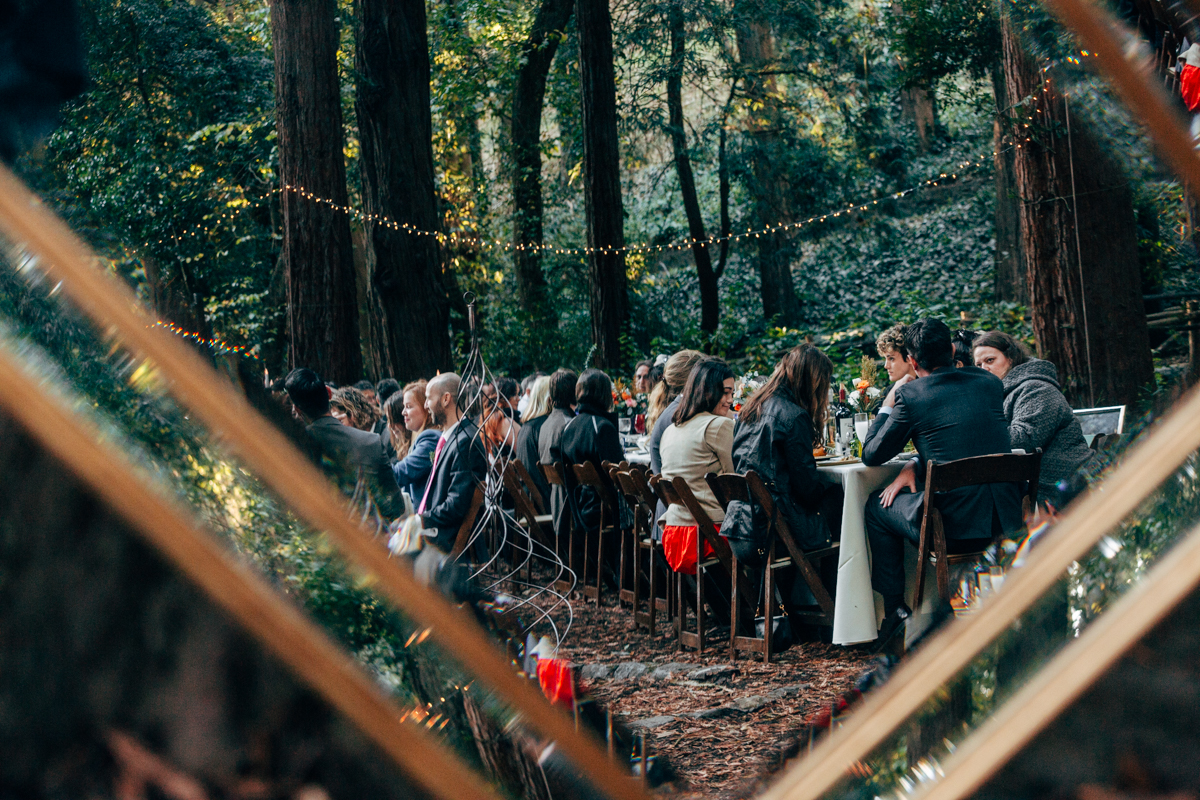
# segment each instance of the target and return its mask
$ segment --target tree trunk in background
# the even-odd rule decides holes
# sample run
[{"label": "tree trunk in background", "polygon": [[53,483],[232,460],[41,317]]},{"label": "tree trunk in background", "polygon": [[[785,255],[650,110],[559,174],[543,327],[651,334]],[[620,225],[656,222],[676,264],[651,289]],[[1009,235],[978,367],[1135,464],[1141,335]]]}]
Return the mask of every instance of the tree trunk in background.
[{"label": "tree trunk in background", "polygon": [[[271,0],[270,9],[275,71],[275,87],[280,183],[303,189],[342,206],[347,206],[342,119],[336,59],[338,40],[336,5],[332,0]],[[357,306],[349,218],[326,205],[308,200],[293,191],[282,192],[283,238],[281,254],[286,281],[288,302],[289,366],[314,368],[327,382],[349,383],[362,378],[362,360],[358,337]]]},{"label": "tree trunk in background", "polygon": [[[737,28],[738,48],[743,69],[747,71],[744,93],[752,102],[748,132],[752,143],[750,157],[753,182],[755,227],[763,228],[791,221],[788,187],[781,166],[786,160],[779,130],[779,111],[774,78],[756,74],[773,66],[776,59],[771,32],[764,23],[745,22]],[[764,233],[756,239],[758,244],[757,265],[760,276],[764,315],[767,321],[784,326],[798,326],[801,316],[800,303],[795,291],[791,273],[792,244],[785,232]]]},{"label": "tree trunk in background", "polygon": [[[425,7],[421,0],[357,0],[356,67],[358,74],[356,105],[362,154],[361,168],[365,211],[430,233],[439,229],[432,148],[429,63]],[[368,270],[385,317],[384,334],[393,377],[403,382],[454,369],[450,351],[448,299],[442,278],[441,250],[435,236],[411,234],[382,224],[369,225]]]},{"label": "tree trunk in background", "polygon": [[611,19],[607,0],[576,0],[576,16],[580,45],[584,188],[588,231],[591,329],[596,352],[595,365],[607,369],[617,369],[622,363],[621,336],[628,328],[627,278],[624,253],[623,214],[620,179],[620,159],[616,104]]},{"label": "tree trunk in background", "polygon": [[1014,183],[1014,163],[1016,151],[1012,137],[1007,135],[1008,125],[1006,120],[1011,114],[1002,66],[998,64],[991,70],[997,117],[994,122],[994,151],[995,195],[994,230],[995,299],[1028,305],[1028,288],[1020,248],[1019,204]]},{"label": "tree trunk in background", "polygon": [[1014,111],[1022,126],[1012,133],[1021,147],[1016,151],[1014,177],[1020,208],[1021,250],[1026,267],[1034,331],[1040,356],[1056,363],[1064,392],[1073,406],[1135,403],[1139,392],[1153,376],[1136,249],[1136,226],[1128,180],[1108,155],[1070,113],[1063,99],[1052,87],[1043,93],[1042,77],[1022,50],[1008,18],[1002,22],[1006,86],[1009,98],[1029,98]]},{"label": "tree trunk in background", "polygon": [[699,286],[701,310],[701,331],[714,335],[719,325],[719,299],[717,277],[712,265],[711,246],[704,242],[707,236],[698,198],[688,150],[684,121],[682,95],[682,78],[685,55],[686,32],[682,11],[677,3],[672,5],[669,14],[671,61],[666,90],[672,148],[691,239]]},{"label": "tree trunk in background", "polygon": [[902,89],[900,95],[902,115],[914,123],[918,137],[921,152],[928,152],[936,127],[937,115],[935,98],[932,89],[922,86],[910,86]]},{"label": "tree trunk in background", "polygon": [[573,0],[543,0],[528,38],[521,47],[521,62],[514,90],[511,130],[513,159],[514,255],[518,290],[522,306],[533,324],[544,324],[547,285],[541,264],[543,237],[543,202],[541,182],[541,126],[547,75],[573,9]]}]

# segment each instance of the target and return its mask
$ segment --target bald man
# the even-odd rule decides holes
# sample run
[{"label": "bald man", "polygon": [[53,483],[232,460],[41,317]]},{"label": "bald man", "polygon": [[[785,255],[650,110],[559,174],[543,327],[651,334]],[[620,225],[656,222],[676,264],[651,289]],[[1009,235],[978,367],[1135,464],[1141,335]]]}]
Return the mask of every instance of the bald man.
[{"label": "bald man", "polygon": [[475,490],[484,480],[486,473],[486,457],[477,425],[461,413],[458,399],[461,386],[460,377],[452,372],[436,376],[426,385],[426,410],[442,430],[433,459],[433,470],[417,510],[427,535],[440,551],[449,552],[452,548],[458,531],[469,510]]}]

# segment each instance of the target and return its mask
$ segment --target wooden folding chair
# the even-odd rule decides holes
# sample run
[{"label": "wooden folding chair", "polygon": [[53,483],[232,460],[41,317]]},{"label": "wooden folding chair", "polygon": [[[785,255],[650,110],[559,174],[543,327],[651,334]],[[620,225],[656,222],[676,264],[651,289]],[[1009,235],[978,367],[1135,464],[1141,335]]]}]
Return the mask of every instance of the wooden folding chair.
[{"label": "wooden folding chair", "polygon": [[[504,472],[504,485],[514,504],[515,517],[522,522],[531,539],[553,551],[554,545],[552,516],[547,514],[539,514],[530,496],[520,479],[513,464],[519,463],[514,460],[509,463]],[[527,560],[527,576],[532,580],[533,558]]]},{"label": "wooden folding chair", "polygon": [[[795,540],[785,517],[779,513],[777,505],[765,482],[756,471],[750,470],[745,475],[727,474],[705,476],[720,502],[724,505],[733,500],[756,502],[764,511],[768,521],[771,546],[767,554],[777,569],[790,564],[796,567],[799,577],[803,579],[816,601],[816,607],[799,608],[784,603],[793,622],[829,626],[833,624],[834,602],[814,565],[826,558],[837,555],[840,543],[836,542],[817,550],[804,551]],[[778,542],[782,542],[788,555],[782,559],[775,555]]]},{"label": "wooden folding chair", "polygon": [[[607,540],[620,530],[620,523],[616,491],[606,475],[591,461],[570,466],[564,476],[571,504],[575,505],[578,488],[587,487],[596,492],[600,500],[600,517],[595,533],[596,544],[589,549],[588,542],[593,532],[586,529],[578,529],[572,539],[572,548],[578,540],[582,556],[580,563],[581,571],[577,573],[584,597],[594,599],[598,606],[601,604]],[[589,583],[587,577],[588,556],[594,553],[595,563],[595,584]]]},{"label": "wooden folding chair", "polygon": [[992,544],[992,539],[980,539],[982,545],[976,550],[948,555],[942,516],[934,504],[934,497],[938,493],[964,487],[996,483],[1025,483],[1025,490],[1022,501],[1023,516],[1030,516],[1035,506],[1042,453],[1039,449],[1031,454],[997,454],[960,459],[939,464],[931,460],[927,465],[924,500],[918,550],[919,560],[914,597],[914,609],[923,601],[926,558],[934,564],[939,594],[943,601],[948,602],[950,597],[949,564],[973,561]]},{"label": "wooden folding chair", "polygon": [[539,516],[550,514],[549,497],[543,497],[541,491],[523,462],[518,458],[513,458],[509,462],[517,477],[529,496]]},{"label": "wooden folding chair", "polygon": [[[554,530],[554,548],[557,558],[569,569],[575,572],[576,568],[574,557],[574,524],[570,496],[565,477],[567,471],[562,461],[554,464],[542,464],[541,469],[552,490],[557,486],[562,489],[564,496],[564,506],[561,517],[556,524],[552,519]],[[561,579],[554,583],[555,590],[564,593],[572,591],[575,585],[572,581]]]},{"label": "wooden folding chair", "polygon": [[644,527],[645,535],[636,537],[633,579],[638,587],[648,585],[648,612],[637,611],[641,596],[635,602],[635,623],[645,625],[652,637],[655,631],[655,620],[657,612],[665,613],[669,622],[673,620],[676,611],[671,570],[665,559],[661,543],[654,535],[656,524],[654,517],[659,498],[648,479],[646,469],[638,466],[631,466],[627,473],[636,495],[638,506],[644,513]]},{"label": "wooden folding chair", "polygon": [[[733,577],[739,568],[735,557],[727,542],[717,533],[711,520],[699,505],[685,479],[680,476],[670,481],[654,475],[651,484],[664,504],[680,506],[691,511],[689,504],[701,512],[699,519],[693,512],[698,527],[695,611],[697,630],[687,631],[687,605],[684,598],[682,573],[674,574],[677,647],[691,647],[702,653],[705,645],[704,630],[705,626],[704,595],[705,577],[711,574],[719,583],[730,585],[731,611],[738,604],[732,599],[735,592],[748,602],[754,602],[745,586],[736,584]],[[712,556],[704,558],[703,543],[710,545],[714,552]]]},{"label": "wooden folding chair", "polygon": [[454,559],[458,559],[469,543],[473,529],[484,500],[484,494],[482,486],[477,486],[467,513],[456,535],[455,541],[449,555]]},{"label": "wooden folding chair", "polygon": [[[633,610],[633,627],[635,631],[640,624],[646,624],[652,638],[654,634],[656,588],[655,584],[654,543],[650,533],[653,504],[647,507],[641,494],[632,470],[623,471],[613,466],[610,473],[619,490],[633,511],[634,523],[630,530],[622,530],[621,577],[621,587],[619,593],[620,601],[629,602]],[[640,557],[644,550],[648,550],[649,566],[648,581],[643,581]],[[648,594],[641,593],[645,582],[650,584]],[[642,601],[646,601],[647,611],[641,612]],[[650,493],[652,504],[655,497]],[[626,542],[628,538],[628,560]]]}]

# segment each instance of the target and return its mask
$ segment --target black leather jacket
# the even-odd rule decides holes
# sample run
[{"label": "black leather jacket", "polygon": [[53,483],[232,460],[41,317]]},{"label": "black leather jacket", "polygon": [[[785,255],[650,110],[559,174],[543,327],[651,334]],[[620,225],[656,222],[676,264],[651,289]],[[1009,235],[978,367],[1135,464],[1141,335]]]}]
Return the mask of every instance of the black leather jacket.
[{"label": "black leather jacket", "polygon": [[[820,476],[812,453],[813,439],[813,424],[809,413],[796,403],[789,390],[782,386],[764,402],[756,419],[748,423],[739,420],[735,428],[732,459],[737,473],[755,470],[767,484],[798,545],[805,550],[821,548],[829,542],[828,527],[818,515],[821,500],[831,484]],[[768,522],[759,508],[752,509],[741,503],[731,503],[721,530],[738,552],[739,558],[754,561],[765,555]]]}]

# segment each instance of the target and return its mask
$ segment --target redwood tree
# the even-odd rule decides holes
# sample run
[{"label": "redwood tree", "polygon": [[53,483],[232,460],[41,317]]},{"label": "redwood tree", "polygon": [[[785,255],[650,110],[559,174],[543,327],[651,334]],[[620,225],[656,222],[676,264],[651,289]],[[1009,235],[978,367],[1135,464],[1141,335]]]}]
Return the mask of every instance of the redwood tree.
[{"label": "redwood tree", "polygon": [[545,309],[546,282],[541,265],[543,238],[543,201],[541,181],[541,126],[547,75],[573,9],[573,0],[542,0],[531,31],[521,48],[521,59],[514,90],[511,129],[513,165],[513,215],[516,276],[522,306],[535,325],[542,320]]},{"label": "redwood tree", "polygon": [[624,254],[623,211],[620,181],[620,166],[611,21],[608,0],[576,0],[576,17],[579,37],[583,142],[583,168],[585,203],[588,231],[591,328],[598,366],[611,369],[620,366],[622,359],[620,338],[628,323],[627,274]]},{"label": "redwood tree", "polygon": [[[347,203],[340,96],[336,59],[338,43],[337,9],[334,0],[271,0],[270,8],[275,74],[277,141],[281,183],[345,207]],[[358,335],[358,315],[349,220],[346,214],[287,189],[281,195],[283,238],[280,257],[286,282],[290,365],[310,367],[330,382],[345,383],[361,379],[362,361]]]},{"label": "redwood tree", "polygon": [[[433,165],[429,59],[425,7],[423,0],[357,0],[356,47],[357,90],[356,106],[362,155],[361,168],[365,212],[430,233],[439,229]],[[430,377],[440,370],[452,369],[449,332],[449,305],[442,277],[441,251],[435,236],[406,233],[384,224],[369,222],[368,268],[385,323],[379,327],[392,376],[402,380]]]},{"label": "redwood tree", "polygon": [[1136,226],[1128,180],[1087,129],[1072,117],[1062,95],[1039,72],[1022,50],[1009,18],[1002,21],[1004,70],[1008,97],[1022,99],[1014,108],[1014,137],[1019,146],[1014,157],[1014,184],[1019,201],[1020,240],[1039,355],[1056,364],[1064,391],[1073,406],[1136,402],[1138,393],[1153,376],[1137,255]]},{"label": "redwood tree", "polygon": [[[754,195],[753,212],[756,227],[763,228],[791,220],[788,184],[780,165],[786,162],[783,142],[780,133],[781,115],[774,77],[762,74],[775,66],[776,58],[772,34],[768,26],[756,18],[749,18],[737,26],[737,38],[741,66],[745,73],[745,94],[750,101],[748,128],[750,144],[749,160]],[[757,265],[760,278],[765,319],[787,326],[800,324],[801,310],[791,274],[791,244],[786,232],[774,231],[757,236]]]},{"label": "redwood tree", "polygon": [[668,25],[670,33],[670,64],[666,86],[668,118],[672,149],[691,240],[699,287],[701,311],[701,330],[709,335],[715,333],[719,324],[718,270],[714,270],[712,263],[711,246],[705,243],[707,236],[699,202],[689,154],[683,117],[682,80],[686,49],[686,33],[685,22],[680,4],[676,2],[671,5],[668,14]]}]

